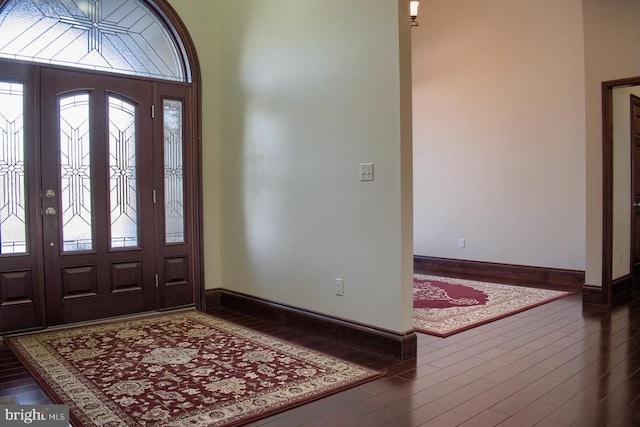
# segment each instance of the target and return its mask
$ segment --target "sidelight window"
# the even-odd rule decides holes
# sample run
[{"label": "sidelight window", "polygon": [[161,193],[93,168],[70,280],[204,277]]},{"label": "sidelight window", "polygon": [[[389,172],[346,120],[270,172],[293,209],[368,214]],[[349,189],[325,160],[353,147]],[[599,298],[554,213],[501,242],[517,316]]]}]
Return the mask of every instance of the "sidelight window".
[{"label": "sidelight window", "polygon": [[165,99],[163,103],[164,131],[164,167],[165,195],[165,243],[184,243],[184,206],[183,145],[183,101]]},{"label": "sidelight window", "polygon": [[27,251],[26,238],[25,179],[24,144],[24,89],[23,84],[0,81],[0,219],[0,240],[1,246],[0,253],[5,254],[25,253]]}]

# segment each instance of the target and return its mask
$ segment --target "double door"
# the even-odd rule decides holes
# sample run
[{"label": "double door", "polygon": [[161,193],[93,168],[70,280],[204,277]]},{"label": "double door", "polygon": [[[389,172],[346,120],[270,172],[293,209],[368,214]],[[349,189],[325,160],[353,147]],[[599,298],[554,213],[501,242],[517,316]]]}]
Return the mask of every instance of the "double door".
[{"label": "double door", "polygon": [[0,68],[0,132],[3,136],[0,164],[0,240],[2,244],[0,259],[0,332],[14,331],[189,305],[196,300],[193,229],[193,177],[189,168],[193,153],[189,144],[190,87],[183,85],[28,66],[6,66]]}]

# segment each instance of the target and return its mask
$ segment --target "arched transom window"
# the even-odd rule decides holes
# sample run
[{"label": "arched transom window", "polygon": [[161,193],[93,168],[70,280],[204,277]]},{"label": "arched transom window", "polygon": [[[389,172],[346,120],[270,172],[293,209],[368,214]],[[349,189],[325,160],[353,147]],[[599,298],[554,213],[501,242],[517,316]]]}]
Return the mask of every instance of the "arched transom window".
[{"label": "arched transom window", "polygon": [[190,82],[189,69],[175,39],[155,12],[146,4],[138,0],[9,0],[0,12],[0,57],[11,59],[30,61],[174,81]]}]

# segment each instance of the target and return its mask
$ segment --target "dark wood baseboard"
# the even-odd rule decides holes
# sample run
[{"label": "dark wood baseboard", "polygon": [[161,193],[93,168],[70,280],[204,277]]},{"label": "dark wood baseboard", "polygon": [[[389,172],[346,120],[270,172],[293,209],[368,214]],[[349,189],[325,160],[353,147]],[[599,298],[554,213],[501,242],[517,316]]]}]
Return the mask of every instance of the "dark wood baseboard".
[{"label": "dark wood baseboard", "polygon": [[599,286],[587,285],[583,288],[583,304],[609,306],[622,303],[627,303],[633,296],[633,284],[631,275],[627,275],[619,278],[612,281],[612,293],[609,301],[609,296],[604,293],[602,287]]},{"label": "dark wood baseboard", "polygon": [[221,307],[221,298],[222,290],[218,288],[219,289],[206,290],[204,291],[205,309],[202,311],[207,311],[210,309],[217,308]]},{"label": "dark wood baseboard", "polygon": [[617,303],[621,302],[626,301],[631,297],[632,289],[632,279],[631,275],[626,275],[612,281],[612,303]]},{"label": "dark wood baseboard", "polygon": [[585,285],[583,288],[583,304],[592,305],[603,305],[602,297],[603,299],[602,292],[602,287],[590,285]]},{"label": "dark wood baseboard", "polygon": [[302,309],[223,289],[205,290],[205,296],[207,311],[220,307],[279,323],[302,330],[308,333],[343,340],[357,345],[363,348],[395,357],[402,361],[415,359],[417,354],[417,337],[414,331],[402,334]]},{"label": "dark wood baseboard", "polygon": [[506,284],[553,289],[577,292],[583,289],[585,281],[585,271],[559,269],[484,262],[420,256],[414,256],[414,272],[419,273]]}]

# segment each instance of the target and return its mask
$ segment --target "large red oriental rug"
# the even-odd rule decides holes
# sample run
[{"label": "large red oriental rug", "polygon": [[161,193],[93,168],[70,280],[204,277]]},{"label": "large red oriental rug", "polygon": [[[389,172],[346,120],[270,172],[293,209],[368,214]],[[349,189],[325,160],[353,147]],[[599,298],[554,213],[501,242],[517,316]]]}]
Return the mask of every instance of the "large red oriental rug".
[{"label": "large red oriental rug", "polygon": [[382,375],[382,373],[295,345],[193,310],[148,317],[5,338],[8,344],[56,403],[69,404],[73,426],[225,426],[242,424],[354,386]]},{"label": "large red oriental rug", "polygon": [[523,311],[561,298],[571,294],[567,292],[490,283],[417,274],[414,277],[413,295],[414,299],[414,330],[441,337],[446,337]]}]

